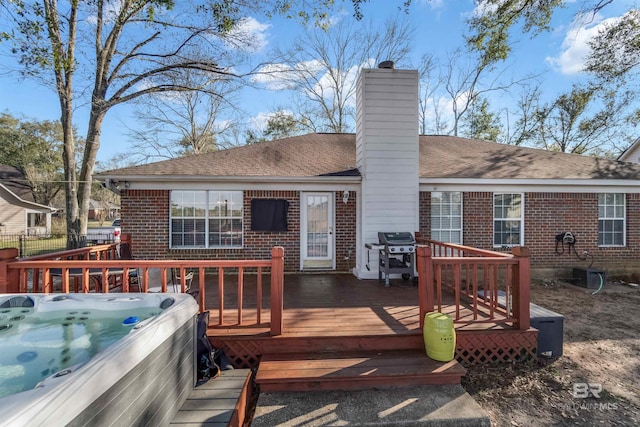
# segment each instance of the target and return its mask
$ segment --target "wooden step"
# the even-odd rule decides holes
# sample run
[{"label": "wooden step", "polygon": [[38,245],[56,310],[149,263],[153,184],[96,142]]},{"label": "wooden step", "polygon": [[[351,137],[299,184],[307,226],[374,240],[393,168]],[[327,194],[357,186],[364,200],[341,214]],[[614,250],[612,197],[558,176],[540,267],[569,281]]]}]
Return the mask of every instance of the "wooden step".
[{"label": "wooden step", "polygon": [[252,396],[251,373],[250,369],[238,369],[234,370],[221,371],[220,376],[198,385],[193,389],[168,427],[184,427],[207,426],[211,427],[238,426],[243,425]]},{"label": "wooden step", "polygon": [[459,384],[462,376],[467,372],[457,361],[439,362],[428,358],[423,351],[409,350],[397,351],[344,353],[294,354],[267,354],[262,356],[256,376],[256,382],[260,387],[261,392],[294,391],[327,390],[356,390],[402,386],[438,384]]}]

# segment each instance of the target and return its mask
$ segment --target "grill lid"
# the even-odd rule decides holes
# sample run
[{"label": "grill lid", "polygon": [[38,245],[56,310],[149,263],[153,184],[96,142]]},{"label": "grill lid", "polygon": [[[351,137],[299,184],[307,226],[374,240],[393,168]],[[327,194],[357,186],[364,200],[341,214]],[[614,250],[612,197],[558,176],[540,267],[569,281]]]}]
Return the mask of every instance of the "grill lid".
[{"label": "grill lid", "polygon": [[378,232],[379,242],[380,244],[389,245],[415,245],[415,240],[413,236],[410,232]]}]

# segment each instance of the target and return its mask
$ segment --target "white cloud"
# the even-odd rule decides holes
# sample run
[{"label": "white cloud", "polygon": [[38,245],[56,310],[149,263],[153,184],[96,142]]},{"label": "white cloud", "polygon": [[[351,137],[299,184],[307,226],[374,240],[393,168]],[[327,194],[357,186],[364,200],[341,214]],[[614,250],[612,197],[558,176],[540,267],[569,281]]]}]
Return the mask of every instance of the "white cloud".
[{"label": "white cloud", "polygon": [[241,18],[235,28],[229,33],[229,38],[234,41],[230,43],[237,48],[243,48],[253,52],[257,52],[265,48],[268,44],[268,35],[267,31],[272,25],[261,23],[252,17],[244,17],[246,18]]},{"label": "white cloud", "polygon": [[[347,106],[355,106],[355,87],[358,76],[362,68],[375,68],[375,59],[369,59],[369,60],[359,65],[353,66],[346,71],[342,73],[341,79],[343,88],[342,91],[343,96],[348,94],[349,98],[345,100]],[[328,71],[323,74],[314,87],[313,92],[317,94],[322,94],[324,99],[330,99],[335,97],[335,84],[333,78]],[[338,72],[337,70],[331,70],[334,74]]]},{"label": "white cloud", "polygon": [[585,61],[590,51],[589,42],[606,26],[611,25],[620,20],[620,16],[606,19],[602,19],[601,15],[597,15],[587,23],[582,17],[577,17],[572,24],[567,33],[561,47],[561,52],[556,56],[544,58],[552,67],[563,74],[567,75],[581,73],[584,69]]}]

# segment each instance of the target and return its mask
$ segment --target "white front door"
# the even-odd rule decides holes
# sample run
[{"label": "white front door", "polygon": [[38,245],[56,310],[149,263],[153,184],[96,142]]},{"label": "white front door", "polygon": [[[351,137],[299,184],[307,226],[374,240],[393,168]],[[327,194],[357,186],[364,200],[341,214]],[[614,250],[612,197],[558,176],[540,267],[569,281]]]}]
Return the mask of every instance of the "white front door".
[{"label": "white front door", "polygon": [[335,269],[334,200],[334,195],[330,192],[304,192],[301,197],[301,269]]}]

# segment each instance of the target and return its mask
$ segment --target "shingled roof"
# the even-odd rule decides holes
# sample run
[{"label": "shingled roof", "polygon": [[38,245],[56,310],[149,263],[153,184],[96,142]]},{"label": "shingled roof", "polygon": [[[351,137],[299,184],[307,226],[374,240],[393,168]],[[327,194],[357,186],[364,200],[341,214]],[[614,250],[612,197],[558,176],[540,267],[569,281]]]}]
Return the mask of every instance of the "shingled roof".
[{"label": "shingled roof", "polygon": [[[153,163],[98,173],[97,177],[189,176],[208,177],[296,177],[351,176],[358,175],[356,164],[355,134],[308,134],[293,137]],[[636,164],[565,153],[559,153],[450,136],[420,136],[420,178],[528,179],[640,179],[640,165]]]},{"label": "shingled roof", "polygon": [[24,173],[19,169],[10,165],[0,164],[0,183],[4,185],[5,188],[23,200],[30,202],[34,202],[33,193]]},{"label": "shingled roof", "polygon": [[308,134],[300,136],[242,146],[223,150],[195,155],[99,173],[95,176],[110,176],[115,173],[119,176],[139,175],[208,176],[249,176],[308,177],[339,174],[352,175],[355,167],[355,134]]}]

